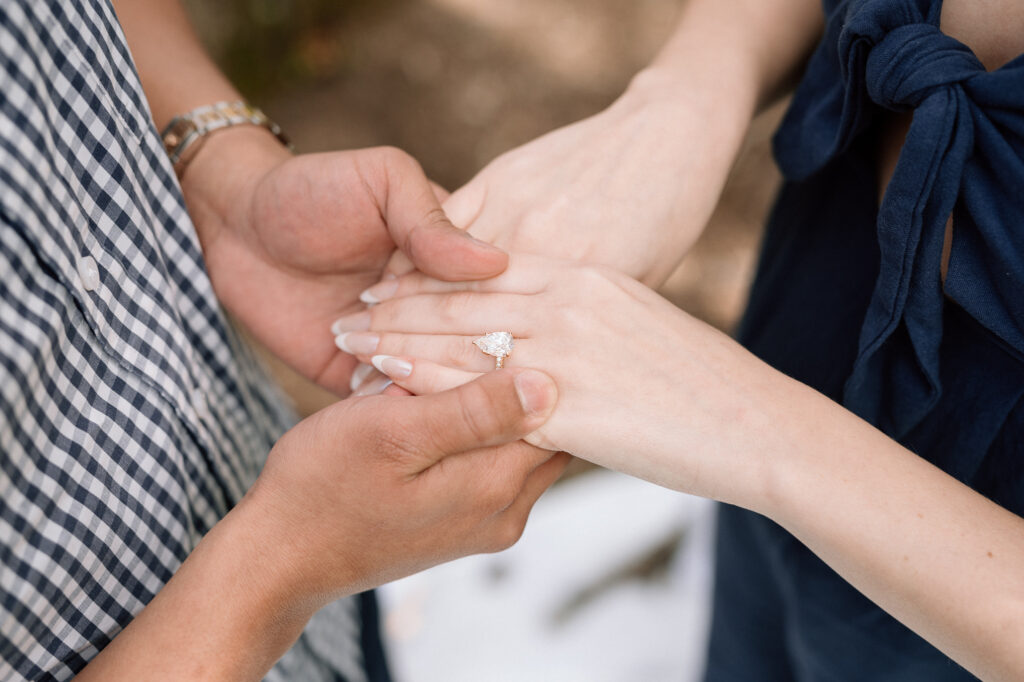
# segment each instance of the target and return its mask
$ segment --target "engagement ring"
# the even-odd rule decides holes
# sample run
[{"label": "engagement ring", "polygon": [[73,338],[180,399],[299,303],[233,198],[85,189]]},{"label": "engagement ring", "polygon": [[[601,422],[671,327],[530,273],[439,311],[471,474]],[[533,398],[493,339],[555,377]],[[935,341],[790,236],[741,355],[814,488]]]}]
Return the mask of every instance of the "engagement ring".
[{"label": "engagement ring", "polygon": [[473,343],[484,353],[495,358],[495,369],[502,369],[504,358],[510,356],[514,346],[513,335],[509,332],[491,332],[479,338],[475,339]]}]

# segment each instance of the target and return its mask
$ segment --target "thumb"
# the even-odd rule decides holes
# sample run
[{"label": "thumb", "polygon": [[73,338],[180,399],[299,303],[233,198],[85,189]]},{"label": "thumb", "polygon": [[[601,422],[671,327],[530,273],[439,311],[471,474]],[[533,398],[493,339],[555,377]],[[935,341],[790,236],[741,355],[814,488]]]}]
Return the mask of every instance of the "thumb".
[{"label": "thumb", "polygon": [[443,210],[432,185],[417,162],[402,151],[386,158],[387,192],[383,208],[383,216],[393,241],[419,270],[432,277],[448,281],[472,280],[493,277],[504,271],[508,263],[508,255],[495,247],[475,239],[452,224]]},{"label": "thumb", "polygon": [[393,402],[395,408],[405,410],[400,417],[390,420],[392,424],[400,424],[405,433],[402,439],[420,459],[416,464],[417,472],[425,470],[448,456],[482,448],[500,445],[522,439],[542,426],[553,411],[557,400],[557,387],[549,376],[539,371],[518,368],[491,372],[451,390],[431,395],[406,398]]},{"label": "thumb", "polygon": [[430,181],[431,188],[435,196],[439,203],[444,204],[452,194],[449,191],[440,185],[432,181]]}]

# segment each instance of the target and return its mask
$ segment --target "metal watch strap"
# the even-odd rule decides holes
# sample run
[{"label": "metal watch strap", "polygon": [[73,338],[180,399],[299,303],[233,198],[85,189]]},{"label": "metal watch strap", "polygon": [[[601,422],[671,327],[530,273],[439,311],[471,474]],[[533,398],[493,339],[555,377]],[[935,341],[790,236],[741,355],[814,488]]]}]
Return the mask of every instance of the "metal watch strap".
[{"label": "metal watch strap", "polygon": [[206,136],[217,130],[239,125],[256,125],[268,129],[283,144],[291,150],[291,144],[278,125],[272,121],[259,109],[241,101],[235,102],[220,102],[197,108],[170,121],[161,134],[164,147],[176,172],[180,176],[191,159],[195,156]]}]

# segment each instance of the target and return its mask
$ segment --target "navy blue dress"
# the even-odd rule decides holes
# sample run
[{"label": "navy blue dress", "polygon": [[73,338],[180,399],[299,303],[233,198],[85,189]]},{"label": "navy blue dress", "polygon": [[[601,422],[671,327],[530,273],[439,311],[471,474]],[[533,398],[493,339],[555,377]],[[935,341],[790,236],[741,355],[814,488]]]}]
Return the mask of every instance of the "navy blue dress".
[{"label": "navy blue dress", "polygon": [[[826,0],[827,28],[775,140],[775,153],[786,180],[768,225],[761,261],[739,340],[773,366],[848,407],[927,460],[1018,515],[1024,515],[1024,55],[989,73],[967,47],[938,31],[941,2],[934,0]],[[714,612],[707,679],[711,681],[961,681],[975,678],[862,596],[787,532],[764,517],[731,506],[721,507]],[[876,145],[879,123],[887,111],[913,111],[913,120],[892,179],[879,207]],[[948,273],[944,284],[940,274],[945,223],[952,214],[954,228]]]}]

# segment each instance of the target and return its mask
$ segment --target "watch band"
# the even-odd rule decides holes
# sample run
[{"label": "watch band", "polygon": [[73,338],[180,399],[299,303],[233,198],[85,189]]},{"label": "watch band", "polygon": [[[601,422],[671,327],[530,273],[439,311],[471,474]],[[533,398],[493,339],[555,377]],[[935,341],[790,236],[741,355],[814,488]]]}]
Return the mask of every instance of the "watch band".
[{"label": "watch band", "polygon": [[187,165],[195,156],[207,136],[214,131],[238,125],[255,125],[267,128],[283,144],[291,150],[291,144],[278,125],[269,119],[262,110],[242,101],[236,102],[220,102],[197,108],[185,114],[175,117],[164,129],[161,135],[164,147],[177,174],[181,176]]}]

